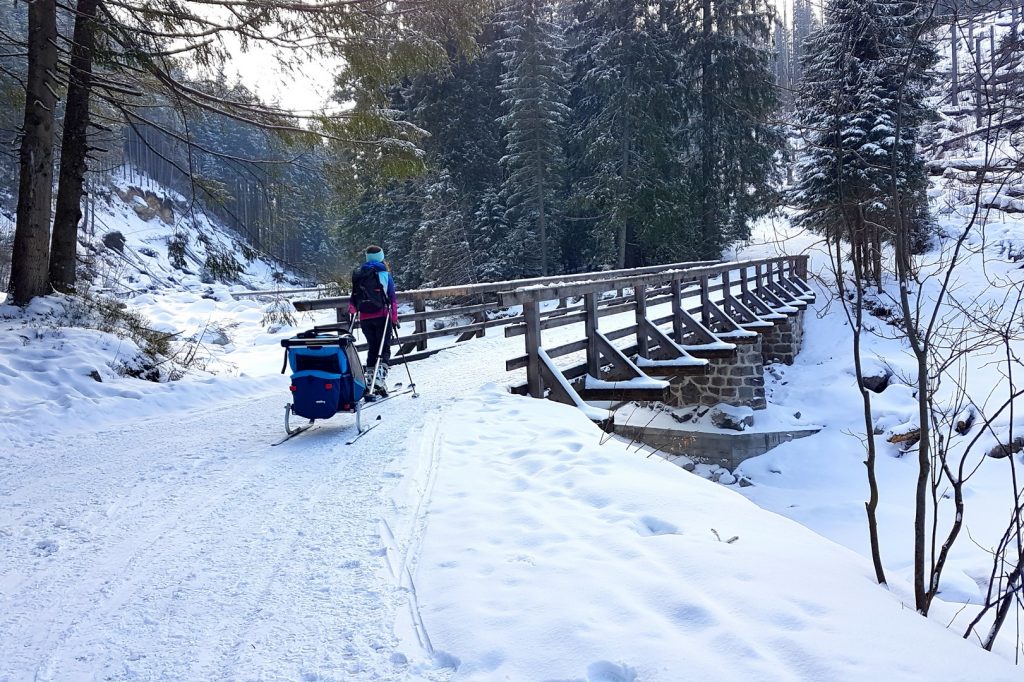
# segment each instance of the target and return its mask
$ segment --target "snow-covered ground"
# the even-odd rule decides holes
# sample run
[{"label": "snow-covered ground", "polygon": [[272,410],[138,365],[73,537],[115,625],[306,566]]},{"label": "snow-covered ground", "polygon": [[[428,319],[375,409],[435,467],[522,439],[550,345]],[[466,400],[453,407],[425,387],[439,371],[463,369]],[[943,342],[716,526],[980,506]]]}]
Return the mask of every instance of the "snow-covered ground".
[{"label": "snow-covered ground", "polygon": [[[168,384],[121,377],[110,365],[135,350],[113,334],[58,326],[59,299],[40,300],[26,313],[0,308],[0,550],[0,680],[138,679],[393,680],[917,680],[1006,680],[1019,678],[1010,650],[990,655],[960,637],[962,627],[945,628],[956,608],[940,602],[931,620],[913,612],[903,544],[911,519],[901,489],[907,486],[911,462],[887,454],[882,459],[886,561],[894,574],[889,592],[875,585],[864,547],[862,454],[852,432],[859,414],[839,311],[821,296],[797,365],[770,373],[771,399],[825,429],[743,465],[755,487],[719,486],[599,432],[579,410],[507,394],[504,360],[521,352],[521,341],[496,334],[459,345],[411,366],[422,396],[403,396],[380,406],[381,426],[351,447],[343,444],[352,420],[343,414],[277,448],[287,387],[278,340],[295,329],[263,325],[267,302],[232,298],[224,285],[203,284],[196,275],[171,289],[141,290],[123,300],[166,327],[200,339],[213,326],[224,331],[229,343],[206,344],[208,370]],[[894,420],[907,410],[907,391],[894,385],[880,397]],[[984,552],[966,547],[955,570],[972,577]],[[750,254],[774,249],[767,222]],[[959,580],[942,596],[965,599],[971,587]],[[1000,477],[995,469],[972,496],[984,498]],[[806,245],[787,232],[787,248]],[[608,330],[627,321],[604,318]]]},{"label": "snow-covered ground", "polygon": [[382,425],[351,448],[342,445],[350,420],[342,415],[276,449],[268,445],[278,435],[287,379],[270,376],[247,396],[232,395],[225,383],[210,382],[207,392],[181,393],[163,413],[140,417],[136,404],[110,397],[112,417],[102,426],[72,424],[55,435],[37,436],[27,423],[8,430],[0,468],[0,679],[307,679],[311,680],[492,679],[666,680],[687,679],[1012,679],[1017,671],[905,607],[906,595],[879,590],[864,559],[705,480],[604,437],[581,413],[563,406],[509,395],[491,381],[502,381],[507,340],[491,337],[459,346],[413,366],[423,397],[389,401]]}]

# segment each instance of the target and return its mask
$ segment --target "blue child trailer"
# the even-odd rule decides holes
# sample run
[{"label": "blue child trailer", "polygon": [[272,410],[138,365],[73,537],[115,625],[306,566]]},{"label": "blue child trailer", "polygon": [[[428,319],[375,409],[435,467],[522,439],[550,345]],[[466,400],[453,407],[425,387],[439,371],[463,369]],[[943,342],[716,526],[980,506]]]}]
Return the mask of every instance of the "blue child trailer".
[{"label": "blue child trailer", "polygon": [[[351,334],[337,330],[333,333],[318,327],[281,341],[281,345],[285,348],[286,358],[282,373],[290,366],[292,401],[285,406],[285,428],[289,438],[309,428],[315,420],[327,419],[340,412],[355,413],[357,432],[363,433],[360,411],[366,388],[362,366]],[[294,429],[290,428],[289,420],[292,415],[308,419],[310,423]]]}]

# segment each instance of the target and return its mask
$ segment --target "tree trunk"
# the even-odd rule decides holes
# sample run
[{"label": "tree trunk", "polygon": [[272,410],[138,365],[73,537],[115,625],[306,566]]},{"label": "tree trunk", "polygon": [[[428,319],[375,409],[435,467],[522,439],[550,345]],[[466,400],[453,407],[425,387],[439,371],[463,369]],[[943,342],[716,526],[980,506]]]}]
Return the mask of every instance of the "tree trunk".
[{"label": "tree trunk", "polygon": [[19,305],[29,302],[32,298],[49,293],[47,273],[52,191],[53,133],[56,82],[57,56],[56,0],[35,0],[29,3],[28,26],[28,61],[25,115],[19,159],[19,189],[10,288],[12,302]]},{"label": "tree trunk", "polygon": [[70,80],[65,111],[61,152],[61,164],[51,246],[49,273],[51,285],[59,291],[71,292],[75,286],[78,227],[82,218],[81,205],[84,176],[87,169],[86,161],[92,62],[95,39],[95,16],[99,0],[78,0],[70,67]]},{"label": "tree trunk", "polygon": [[[621,163],[620,177],[623,187],[629,187],[629,180],[631,176],[631,138],[630,113],[629,109],[623,117],[621,152],[622,156]],[[628,218],[624,215],[619,215],[621,222],[618,228],[618,250],[616,262],[618,270],[626,267],[626,256],[628,236]],[[632,85],[631,80],[631,73],[627,64],[626,76],[624,80],[624,90],[629,93]],[[620,198],[620,203],[624,200]]]},{"label": "tree trunk", "polygon": [[701,123],[703,131],[701,146],[701,218],[702,238],[705,243],[704,257],[718,258],[721,245],[714,222],[715,215],[712,189],[715,185],[714,128],[714,105],[713,94],[710,83],[712,64],[711,44],[714,39],[712,7],[712,0],[702,0],[702,46],[701,69]]},{"label": "tree trunk", "polygon": [[951,103],[955,108],[958,104],[959,69],[958,60],[958,39],[959,19],[957,10],[954,7],[951,28]]},{"label": "tree trunk", "polygon": [[547,276],[549,272],[547,237],[546,212],[545,199],[545,186],[543,174],[543,169],[539,169],[537,181],[538,219],[538,228],[541,251],[541,276]]}]

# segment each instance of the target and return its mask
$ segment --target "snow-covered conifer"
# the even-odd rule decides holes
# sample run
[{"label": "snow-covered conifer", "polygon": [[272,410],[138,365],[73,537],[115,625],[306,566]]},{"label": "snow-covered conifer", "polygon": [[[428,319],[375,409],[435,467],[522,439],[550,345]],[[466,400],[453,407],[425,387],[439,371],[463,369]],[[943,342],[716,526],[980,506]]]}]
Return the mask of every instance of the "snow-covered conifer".
[{"label": "snow-covered conifer", "polygon": [[497,45],[504,69],[500,85],[504,115],[500,119],[505,131],[506,155],[500,160],[507,173],[503,186],[503,192],[515,238],[524,240],[527,251],[535,248],[539,253],[538,274],[548,274],[552,269],[552,232],[559,214],[563,193],[563,133],[568,110],[565,104],[567,93],[564,83],[566,66],[562,58],[561,32],[554,20],[554,10],[550,0],[511,0],[499,14],[498,21],[505,35]]},{"label": "snow-covered conifer", "polygon": [[593,247],[589,265],[623,267],[643,261],[645,246],[651,246],[648,233],[675,214],[674,205],[678,198],[678,174],[673,168],[680,159],[679,128],[684,116],[681,79],[672,39],[680,17],[674,0],[663,0],[655,4],[633,0],[590,0],[574,4],[568,33],[572,76],[570,101],[573,111],[570,147],[573,157],[572,183],[574,210],[588,219],[577,224],[590,224]]},{"label": "snow-covered conifer", "polygon": [[[929,79],[926,69],[936,60],[936,52],[922,30],[921,5],[893,0],[832,0],[826,7],[823,26],[805,42],[804,83],[799,110],[807,141],[806,151],[798,163],[793,202],[801,209],[800,222],[837,240],[848,240],[864,268],[863,277],[877,281],[881,275],[881,244],[898,236],[918,245],[926,238],[929,223],[924,166],[916,147],[921,123],[931,114],[924,102]],[[893,187],[900,202],[894,202]]]},{"label": "snow-covered conifer", "polygon": [[778,104],[777,90],[772,79],[771,35],[773,12],[765,2],[744,0],[688,0],[682,11],[688,19],[681,43],[681,65],[687,97],[685,174],[689,209],[684,215],[698,228],[693,253],[701,258],[719,258],[726,243],[749,236],[750,222],[775,206],[775,155],[783,146],[782,130],[771,120]]}]

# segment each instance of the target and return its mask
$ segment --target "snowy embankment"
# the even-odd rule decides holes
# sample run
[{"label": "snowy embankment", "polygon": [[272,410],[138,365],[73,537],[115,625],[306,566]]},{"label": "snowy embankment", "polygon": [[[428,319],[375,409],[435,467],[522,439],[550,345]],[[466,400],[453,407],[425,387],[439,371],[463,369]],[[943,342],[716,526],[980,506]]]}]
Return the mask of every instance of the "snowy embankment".
[{"label": "snowy embankment", "polygon": [[[735,473],[755,483],[738,491],[762,507],[777,512],[866,557],[870,556],[864,506],[869,494],[865,472],[864,415],[854,371],[850,330],[838,301],[834,300],[833,278],[823,243],[814,235],[797,233],[784,221],[765,221],[743,254],[773,253],[781,246],[810,253],[814,276],[822,286],[814,314],[806,316],[803,348],[794,366],[768,366],[765,377],[768,401],[825,426],[819,434],[779,446],[762,456],[743,463]],[[954,364],[938,389],[938,405],[954,405],[959,385],[974,402],[978,414],[993,415],[1007,393],[1006,367],[1000,347],[981,347],[984,335],[965,318],[964,311],[997,311],[1009,321],[1015,314],[1012,302],[1024,281],[1024,273],[999,244],[1024,239],[1024,221],[993,211],[984,211],[968,236],[952,281],[950,298],[940,312],[939,344],[967,351],[962,371]],[[880,491],[879,522],[881,554],[889,579],[913,580],[914,495],[918,469],[916,448],[900,441],[899,436],[916,430],[918,406],[911,380],[915,375],[915,359],[887,317],[868,316],[861,347],[867,374],[887,377],[880,392],[871,394],[878,457],[876,465]],[[1012,410],[994,421],[992,429],[978,434],[978,427],[949,443],[953,458],[977,436],[978,441],[966,463],[964,530],[945,567],[933,616],[961,636],[984,600],[992,568],[991,550],[1008,527],[1014,497],[1011,461],[984,456],[1010,432]],[[938,217],[945,238],[921,258],[923,286],[921,300],[927,306],[933,300],[951,254],[952,240],[968,224],[961,210]],[[1007,626],[996,643],[996,651],[1014,661],[1021,634]],[[898,308],[898,290],[889,280],[873,297],[884,311]],[[940,527],[947,527],[953,514],[950,490],[945,485],[937,492],[942,506]],[[1012,353],[1024,353],[1024,344],[1018,338],[1011,343]]]},{"label": "snowy embankment", "polygon": [[446,407],[433,441],[441,463],[434,483],[427,530],[415,575],[422,616],[434,648],[459,665],[457,679],[566,680],[979,680],[1015,680],[1020,673],[1002,659],[982,651],[907,608],[907,594],[889,593],[875,585],[869,562],[786,519],[761,510],[733,492],[613,440],[602,444],[590,421],[573,408],[511,396],[492,386]]},{"label": "snowy embankment", "polygon": [[[89,244],[80,254],[94,278],[88,294],[95,300],[104,297],[143,317],[142,322],[153,335],[170,338],[173,352],[155,368],[164,379],[178,369],[187,371],[184,380],[158,383],[128,377],[147,364],[138,341],[125,334],[124,321],[104,324],[91,305],[56,296],[39,299],[23,311],[0,302],[0,409],[6,429],[0,440],[23,432],[35,436],[123,421],[127,414],[134,418],[173,410],[196,399],[214,401],[250,395],[265,388],[266,367],[280,362],[279,341],[293,330],[264,322],[273,299],[234,298],[233,294],[278,288],[283,275],[272,263],[241,247],[238,238],[198,211],[181,210],[190,202],[143,179],[141,188],[116,177],[100,193],[82,239]],[[228,255],[244,268],[233,285],[223,284],[203,269],[210,254]],[[156,196],[172,199],[175,212],[169,224],[153,211]],[[183,267],[175,267],[172,242],[182,250]]]}]

